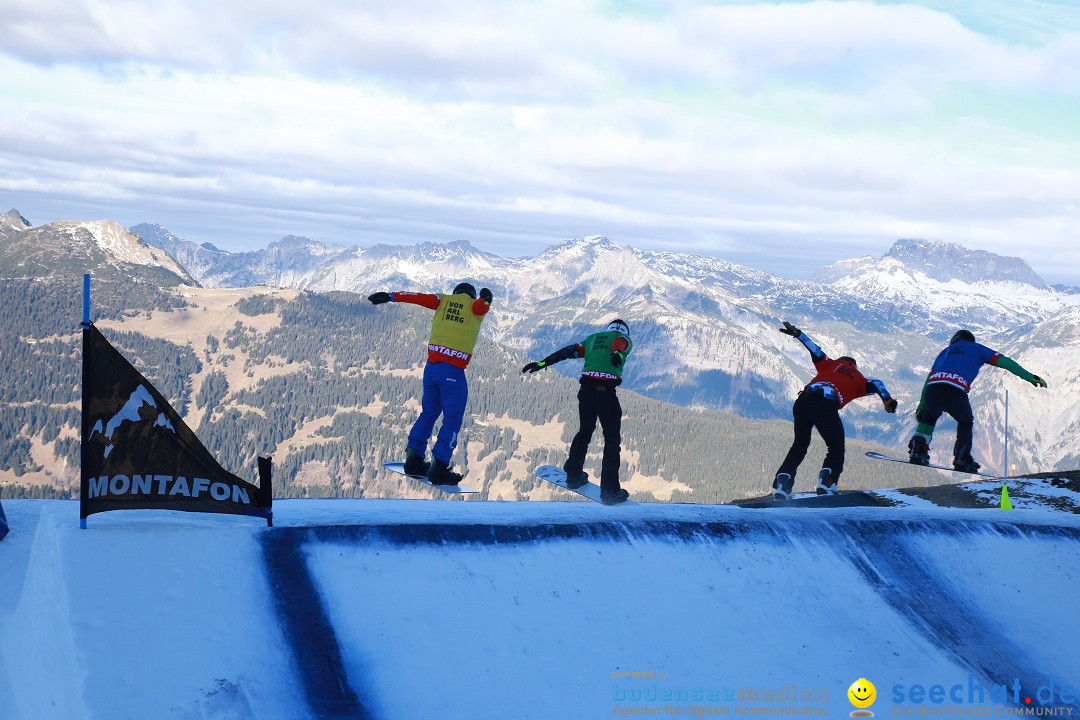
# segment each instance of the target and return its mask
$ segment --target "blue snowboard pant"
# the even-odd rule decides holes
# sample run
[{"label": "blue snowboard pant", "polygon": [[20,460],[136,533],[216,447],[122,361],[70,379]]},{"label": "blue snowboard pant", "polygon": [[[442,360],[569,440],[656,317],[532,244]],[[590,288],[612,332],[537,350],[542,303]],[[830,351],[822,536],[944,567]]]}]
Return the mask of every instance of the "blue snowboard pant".
[{"label": "blue snowboard pant", "polygon": [[462,424],[468,397],[468,386],[464,369],[445,362],[429,363],[425,365],[423,380],[422,410],[409,435],[408,446],[423,456],[439,415],[444,417],[432,453],[436,459],[449,464],[457,442],[458,433]]}]

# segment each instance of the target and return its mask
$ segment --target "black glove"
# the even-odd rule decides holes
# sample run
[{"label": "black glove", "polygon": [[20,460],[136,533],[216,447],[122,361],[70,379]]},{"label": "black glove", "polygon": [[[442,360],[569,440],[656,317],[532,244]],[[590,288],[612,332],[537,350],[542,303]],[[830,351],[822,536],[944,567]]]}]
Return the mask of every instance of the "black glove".
[{"label": "black glove", "polygon": [[485,287],[481,289],[479,293],[479,297],[485,304],[490,305],[493,299],[493,295],[491,290]]},{"label": "black glove", "polygon": [[802,333],[800,329],[790,323],[786,321],[783,321],[784,327],[779,329],[780,332],[793,337],[798,338],[800,337]]},{"label": "black glove", "polygon": [[522,373],[534,373],[544,368],[547,364],[542,361],[538,362],[531,362],[522,368]]},{"label": "black glove", "polygon": [[377,305],[389,302],[392,300],[392,295],[387,292],[377,292],[368,296],[368,299],[372,304]]},{"label": "black glove", "polygon": [[1044,388],[1048,387],[1047,383],[1044,379],[1037,375],[1033,375],[1031,380],[1029,382],[1035,386]]},{"label": "black glove", "polygon": [[617,352],[612,352],[610,357],[610,361],[612,365],[616,368],[621,367],[624,361],[624,358],[622,354]]},{"label": "black glove", "polygon": [[894,398],[890,397],[883,400],[883,404],[886,411],[891,414],[896,412],[898,403]]}]

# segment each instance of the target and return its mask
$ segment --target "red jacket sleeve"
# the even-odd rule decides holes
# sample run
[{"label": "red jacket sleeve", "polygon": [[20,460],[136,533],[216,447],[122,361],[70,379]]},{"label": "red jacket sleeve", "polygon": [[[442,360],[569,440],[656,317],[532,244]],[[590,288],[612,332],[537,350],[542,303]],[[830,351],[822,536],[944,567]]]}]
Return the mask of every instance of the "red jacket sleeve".
[{"label": "red jacket sleeve", "polygon": [[432,294],[408,292],[395,292],[390,294],[393,302],[402,302],[419,305],[435,311],[439,307],[440,301],[439,296]]},{"label": "red jacket sleeve", "polygon": [[477,298],[472,305],[472,312],[478,316],[485,315],[490,309],[490,305],[484,302],[483,299]]},{"label": "red jacket sleeve", "polygon": [[629,344],[625,337],[618,337],[613,341],[611,345],[611,349],[616,352],[624,352],[628,348]]}]

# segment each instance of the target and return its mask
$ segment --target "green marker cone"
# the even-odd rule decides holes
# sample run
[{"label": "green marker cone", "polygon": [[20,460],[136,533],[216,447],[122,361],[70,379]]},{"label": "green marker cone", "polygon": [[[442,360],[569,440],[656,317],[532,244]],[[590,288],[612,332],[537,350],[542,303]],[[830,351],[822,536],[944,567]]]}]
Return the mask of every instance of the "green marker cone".
[{"label": "green marker cone", "polygon": [[1000,505],[1000,509],[1005,510],[1012,510],[1013,506],[1009,497],[1007,486],[1008,485],[1003,483],[1001,492]]}]

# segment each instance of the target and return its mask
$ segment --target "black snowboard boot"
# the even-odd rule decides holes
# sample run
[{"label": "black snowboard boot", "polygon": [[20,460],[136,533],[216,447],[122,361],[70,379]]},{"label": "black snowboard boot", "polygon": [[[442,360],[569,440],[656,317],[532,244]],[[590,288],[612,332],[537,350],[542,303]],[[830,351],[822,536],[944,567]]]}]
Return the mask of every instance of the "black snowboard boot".
[{"label": "black snowboard boot", "polygon": [[452,472],[449,465],[433,457],[430,468],[427,474],[428,480],[435,485],[458,485],[463,477],[460,473]]},{"label": "black snowboard boot", "polygon": [[954,469],[958,471],[970,473],[977,473],[982,466],[969,455],[964,456],[966,457],[954,459]]},{"label": "black snowboard boot", "polygon": [[406,451],[406,458],[402,468],[407,475],[420,476],[427,476],[430,469],[430,465],[420,453],[409,447]]},{"label": "black snowboard boot", "polygon": [[791,499],[794,482],[794,478],[788,473],[781,472],[776,475],[773,485],[773,498],[777,500]]},{"label": "black snowboard boot", "polygon": [[587,473],[583,471],[572,474],[567,472],[566,483],[567,488],[572,489],[577,489],[583,487],[589,482]]},{"label": "black snowboard boot", "polygon": [[610,493],[601,492],[601,503],[605,505],[616,505],[625,502],[629,497],[629,492],[625,489],[620,488],[617,492]]},{"label": "black snowboard boot", "polygon": [[838,479],[833,477],[831,468],[822,468],[819,472],[819,481],[815,491],[819,495],[834,495],[839,491]]},{"label": "black snowboard boot", "polygon": [[929,452],[930,448],[925,438],[919,435],[915,435],[909,442],[909,462],[913,464],[921,465],[925,466],[929,464],[930,460]]}]

